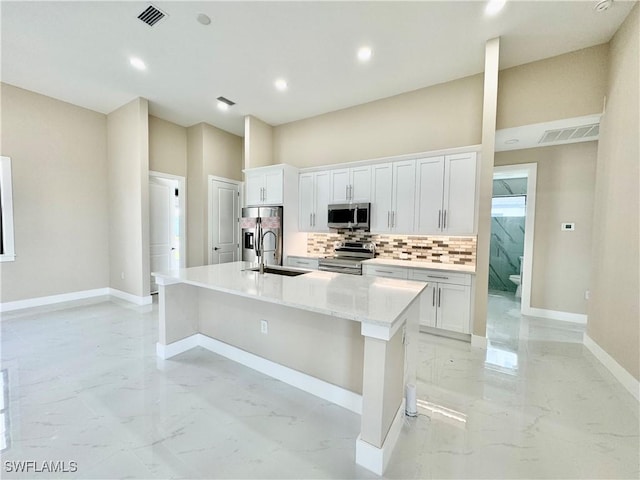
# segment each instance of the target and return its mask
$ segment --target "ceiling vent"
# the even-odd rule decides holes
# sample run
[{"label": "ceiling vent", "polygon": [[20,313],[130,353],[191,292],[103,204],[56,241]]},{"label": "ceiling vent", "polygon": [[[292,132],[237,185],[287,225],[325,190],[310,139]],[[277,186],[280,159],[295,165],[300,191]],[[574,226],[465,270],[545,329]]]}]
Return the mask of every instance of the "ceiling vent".
[{"label": "ceiling vent", "polygon": [[137,18],[149,26],[153,26],[161,20],[166,16],[166,14],[152,5],[149,5],[143,12],[139,14]]},{"label": "ceiling vent", "polygon": [[588,125],[578,126],[575,127],[545,131],[538,143],[540,144],[549,143],[573,141],[593,137],[597,137],[599,133],[599,124],[592,124]]}]

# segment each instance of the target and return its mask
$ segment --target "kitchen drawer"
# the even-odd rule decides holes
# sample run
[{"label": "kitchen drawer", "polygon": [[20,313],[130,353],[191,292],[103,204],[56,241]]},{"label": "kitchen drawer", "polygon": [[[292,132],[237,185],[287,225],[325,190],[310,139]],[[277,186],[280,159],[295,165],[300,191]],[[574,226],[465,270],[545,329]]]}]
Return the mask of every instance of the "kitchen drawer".
[{"label": "kitchen drawer", "polygon": [[437,270],[417,269],[410,269],[408,278],[412,280],[450,284],[470,286],[471,284],[471,275],[469,274]]},{"label": "kitchen drawer", "polygon": [[319,260],[316,258],[289,256],[287,259],[287,265],[289,266],[301,268],[313,269],[317,270],[319,265]]},{"label": "kitchen drawer", "polygon": [[406,280],[408,277],[408,273],[407,269],[389,266],[379,265],[368,265],[364,264],[363,267],[363,274],[367,275],[385,277],[389,278],[404,279]]}]

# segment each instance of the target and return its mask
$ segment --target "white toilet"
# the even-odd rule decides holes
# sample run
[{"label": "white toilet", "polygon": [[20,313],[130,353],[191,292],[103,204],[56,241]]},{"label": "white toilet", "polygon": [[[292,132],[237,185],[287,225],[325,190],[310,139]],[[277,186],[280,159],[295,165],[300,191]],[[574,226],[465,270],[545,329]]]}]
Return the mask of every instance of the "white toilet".
[{"label": "white toilet", "polygon": [[509,276],[509,280],[517,286],[516,292],[515,293],[515,297],[517,298],[521,298],[521,293],[522,287],[521,283],[522,273],[523,260],[523,256],[519,256],[520,264],[520,274],[514,275],[516,274],[512,275]]}]

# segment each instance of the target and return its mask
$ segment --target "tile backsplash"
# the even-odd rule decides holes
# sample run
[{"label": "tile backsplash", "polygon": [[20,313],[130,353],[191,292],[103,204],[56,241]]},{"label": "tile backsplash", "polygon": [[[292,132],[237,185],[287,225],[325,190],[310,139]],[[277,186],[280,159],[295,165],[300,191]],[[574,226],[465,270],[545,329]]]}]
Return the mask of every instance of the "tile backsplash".
[{"label": "tile backsplash", "polygon": [[335,233],[309,233],[307,239],[307,254],[312,255],[333,255],[334,244],[339,241],[375,242],[376,246],[376,258],[398,259],[448,264],[476,265],[476,236],[431,236],[409,235],[385,235],[359,231],[339,230]]}]

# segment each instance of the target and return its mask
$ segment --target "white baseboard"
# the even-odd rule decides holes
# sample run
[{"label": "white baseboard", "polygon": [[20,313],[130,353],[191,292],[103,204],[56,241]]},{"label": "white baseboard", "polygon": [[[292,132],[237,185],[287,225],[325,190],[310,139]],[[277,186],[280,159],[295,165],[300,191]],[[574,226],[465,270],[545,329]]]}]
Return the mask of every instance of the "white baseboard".
[{"label": "white baseboard", "polygon": [[148,305],[152,303],[152,299],[151,295],[143,296],[139,296],[135,295],[113,288],[109,288],[109,294],[116,297],[135,304],[138,305]]},{"label": "white baseboard", "polygon": [[530,308],[524,308],[522,312],[523,315],[531,316],[549,319],[564,321],[587,325],[587,315],[583,314],[578,314],[569,312],[557,311],[545,309],[529,307]]},{"label": "white baseboard", "polygon": [[482,349],[486,350],[488,347],[488,342],[487,337],[484,337],[472,334],[471,337],[471,346],[473,347]]},{"label": "white baseboard", "polygon": [[103,288],[73,292],[48,296],[32,298],[16,301],[0,303],[0,312],[6,312],[35,307],[50,305],[65,302],[110,295],[138,305],[147,305],[152,303],[152,296],[137,296],[115,289],[106,287]]},{"label": "white baseboard", "polygon": [[90,298],[101,296],[105,296],[110,294],[110,288],[98,288],[100,289],[95,289],[48,296],[32,298],[23,300],[0,303],[0,312],[6,312],[28,308],[48,305],[65,302]]},{"label": "white baseboard", "polygon": [[404,398],[397,412],[381,448],[378,448],[361,439],[360,434],[356,441],[356,463],[378,475],[383,475],[398,439],[402,428],[405,412],[405,400]]},{"label": "white baseboard", "polygon": [[640,382],[634,377],[601,347],[585,333],[583,337],[583,344],[612,374],[639,402],[640,400]]},{"label": "white baseboard", "polygon": [[362,396],[348,390],[250,353],[202,334],[199,333],[167,345],[157,345],[156,349],[159,357],[166,359],[195,347],[199,346],[288,384],[338,405],[361,415],[362,409]]}]

